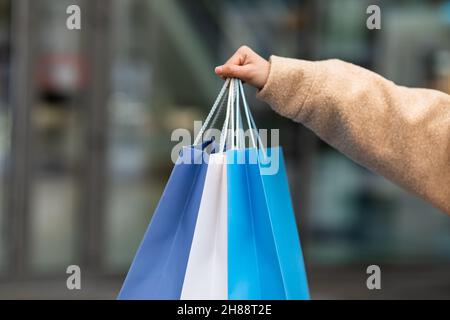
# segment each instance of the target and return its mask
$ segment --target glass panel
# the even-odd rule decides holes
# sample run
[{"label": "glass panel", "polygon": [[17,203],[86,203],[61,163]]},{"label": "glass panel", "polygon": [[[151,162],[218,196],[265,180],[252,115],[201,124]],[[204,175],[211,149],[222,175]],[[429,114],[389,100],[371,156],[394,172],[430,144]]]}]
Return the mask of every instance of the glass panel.
[{"label": "glass panel", "polygon": [[162,181],[155,173],[158,162],[158,157],[163,149],[157,133],[157,121],[154,106],[151,99],[153,91],[153,67],[151,58],[153,38],[151,19],[145,18],[150,9],[146,1],[119,1],[114,1],[114,15],[113,32],[116,36],[113,42],[112,89],[109,110],[109,120],[108,167],[110,180],[108,188],[106,226],[106,250],[105,261],[109,271],[122,271],[127,268],[146,228],[152,211],[162,190]]},{"label": "glass panel", "polygon": [[79,53],[80,33],[68,30],[66,26],[66,8],[75,1],[39,0],[37,4],[38,12],[35,16],[38,21],[36,65],[37,99],[31,113],[31,120],[33,131],[32,141],[33,155],[30,207],[31,230],[30,239],[30,265],[35,272],[50,272],[55,271],[64,272],[66,266],[73,262],[75,257],[77,223],[75,219],[80,200],[80,187],[79,174],[82,167],[80,162],[83,154],[82,136],[83,122],[81,116],[83,110],[78,98],[83,69],[81,53]]}]

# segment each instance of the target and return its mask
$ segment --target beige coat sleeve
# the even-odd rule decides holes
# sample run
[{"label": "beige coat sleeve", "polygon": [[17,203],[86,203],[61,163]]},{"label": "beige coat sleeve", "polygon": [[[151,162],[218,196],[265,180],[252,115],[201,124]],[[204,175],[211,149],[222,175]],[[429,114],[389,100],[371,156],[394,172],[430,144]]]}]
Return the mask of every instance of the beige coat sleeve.
[{"label": "beige coat sleeve", "polygon": [[322,139],[360,164],[382,175],[408,190],[429,201],[437,207],[450,214],[450,96],[438,91],[426,89],[416,89],[399,86],[369,70],[338,60],[330,60],[314,62],[271,56],[271,69],[266,85],[258,94],[259,98],[270,104],[275,111],[305,125],[313,131]]}]

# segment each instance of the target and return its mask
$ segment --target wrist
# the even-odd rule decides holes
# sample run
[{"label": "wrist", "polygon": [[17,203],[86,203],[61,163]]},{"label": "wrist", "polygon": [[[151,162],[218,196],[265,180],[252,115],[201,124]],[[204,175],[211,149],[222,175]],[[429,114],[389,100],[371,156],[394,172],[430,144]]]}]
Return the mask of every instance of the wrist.
[{"label": "wrist", "polygon": [[265,62],[262,66],[262,70],[261,74],[260,79],[256,87],[257,87],[258,91],[264,90],[263,89],[268,81],[269,76],[271,67],[271,63],[269,59],[269,61],[265,60],[264,62]]}]

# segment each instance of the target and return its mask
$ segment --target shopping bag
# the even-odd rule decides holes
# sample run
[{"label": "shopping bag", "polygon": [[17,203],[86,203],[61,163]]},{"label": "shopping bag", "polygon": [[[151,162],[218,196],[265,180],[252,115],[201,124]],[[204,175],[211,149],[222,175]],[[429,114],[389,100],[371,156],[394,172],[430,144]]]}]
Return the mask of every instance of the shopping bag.
[{"label": "shopping bag", "polygon": [[210,156],[196,225],[182,290],[181,299],[213,299],[224,300],[228,298],[227,283],[227,275],[228,271],[227,260],[228,247],[227,242],[227,186],[226,155],[223,153],[217,153]]},{"label": "shopping bag", "polygon": [[[310,298],[306,273],[304,265],[303,256],[299,238],[289,189],[284,160],[283,153],[280,147],[266,149],[267,155],[270,159],[274,152],[277,156],[272,159],[277,159],[278,163],[278,169],[275,174],[261,174],[265,198],[268,210],[279,263],[281,271],[286,299],[295,300],[306,300]],[[260,168],[265,166],[260,163]]]},{"label": "shopping bag", "polygon": [[192,146],[183,148],[166,186],[152,219],[134,259],[119,295],[117,299],[179,299],[181,291],[188,259],[206,174],[207,164],[203,159],[208,158],[204,150],[212,141],[208,141],[198,147]]},{"label": "shopping bag", "polygon": [[252,159],[257,159],[257,149],[227,150],[228,172],[228,225],[229,271],[228,282],[230,299],[248,299],[252,300],[263,299],[286,299],[283,282],[273,235],[261,177],[258,163],[250,163]]}]

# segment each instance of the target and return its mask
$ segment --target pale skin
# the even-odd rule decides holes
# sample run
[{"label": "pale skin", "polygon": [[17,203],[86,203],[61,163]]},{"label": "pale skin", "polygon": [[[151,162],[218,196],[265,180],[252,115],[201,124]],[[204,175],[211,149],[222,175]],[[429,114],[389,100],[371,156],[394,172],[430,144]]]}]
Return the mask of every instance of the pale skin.
[{"label": "pale skin", "polygon": [[215,68],[215,73],[224,78],[238,78],[259,89],[263,88],[267,80],[270,69],[270,62],[260,56],[247,46],[241,46],[224,65]]}]

